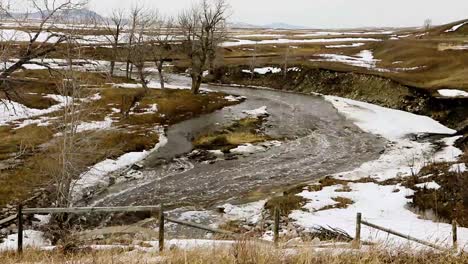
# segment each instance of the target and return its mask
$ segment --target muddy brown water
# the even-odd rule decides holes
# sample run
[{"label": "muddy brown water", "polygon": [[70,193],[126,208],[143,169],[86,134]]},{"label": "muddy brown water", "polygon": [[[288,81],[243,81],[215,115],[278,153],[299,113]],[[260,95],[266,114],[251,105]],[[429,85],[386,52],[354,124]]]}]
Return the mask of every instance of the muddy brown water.
[{"label": "muddy brown water", "polygon": [[[384,148],[385,140],[377,136],[364,132],[336,111],[330,103],[318,96],[289,93],[279,91],[231,87],[203,86],[209,89],[247,97],[246,102],[170,126],[167,130],[168,143],[145,159],[141,179],[120,183],[110,187],[103,193],[93,199],[89,204],[101,206],[150,205],[162,202],[168,205],[194,205],[198,207],[210,207],[218,203],[238,202],[253,192],[260,192],[266,195],[289,186],[306,182],[328,175],[350,170],[367,161],[377,159]],[[189,160],[185,155],[192,150],[191,139],[198,134],[223,125],[243,116],[242,111],[255,109],[266,105],[270,115],[266,124],[266,132],[271,136],[288,138],[279,146],[270,148],[266,151],[240,157],[235,160],[221,160],[211,164]]]}]

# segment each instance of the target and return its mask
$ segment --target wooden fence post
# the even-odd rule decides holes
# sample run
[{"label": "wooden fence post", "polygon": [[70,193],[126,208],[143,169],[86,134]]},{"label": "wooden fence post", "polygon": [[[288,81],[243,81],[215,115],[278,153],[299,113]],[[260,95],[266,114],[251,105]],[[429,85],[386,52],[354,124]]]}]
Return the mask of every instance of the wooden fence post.
[{"label": "wooden fence post", "polygon": [[279,240],[279,232],[280,216],[280,212],[279,208],[275,208],[274,213],[274,241],[275,245],[277,245]]},{"label": "wooden fence post", "polygon": [[23,221],[22,204],[18,204],[17,221],[18,234],[17,243],[17,250],[18,254],[22,254],[23,248]]},{"label": "wooden fence post", "polygon": [[162,252],[163,252],[164,248],[164,222],[165,220],[163,204],[162,202],[160,206],[159,219],[159,251]]},{"label": "wooden fence post", "polygon": [[355,247],[360,248],[361,240],[361,227],[362,217],[362,213],[357,213],[356,222],[356,227],[355,242],[354,240]]},{"label": "wooden fence post", "polygon": [[457,228],[457,224],[456,220],[453,220],[452,223],[452,232],[453,250],[458,250],[458,245]]}]

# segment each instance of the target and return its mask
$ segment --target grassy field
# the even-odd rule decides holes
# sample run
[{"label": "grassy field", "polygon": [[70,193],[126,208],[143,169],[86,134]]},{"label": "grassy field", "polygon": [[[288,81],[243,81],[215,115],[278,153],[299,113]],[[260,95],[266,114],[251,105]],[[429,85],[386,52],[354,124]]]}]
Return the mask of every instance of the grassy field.
[{"label": "grassy field", "polygon": [[[236,104],[225,99],[225,94],[219,93],[203,93],[195,96],[188,90],[168,90],[152,89],[146,92],[142,89],[115,88],[111,83],[131,83],[135,81],[119,78],[111,78],[104,73],[78,72],[79,78],[84,79],[88,88],[83,89],[83,98],[95,94],[99,94],[99,99],[83,102],[80,115],[81,121],[85,123],[102,122],[107,119],[112,119],[112,127],[105,129],[78,132],[77,138],[87,138],[78,142],[76,153],[79,158],[79,167],[78,172],[84,170],[89,166],[108,158],[116,158],[127,152],[137,152],[152,149],[158,141],[159,137],[155,127],[169,125],[206,113],[212,112],[225,106]],[[47,118],[48,124],[32,124],[19,127],[15,124],[0,127],[0,179],[0,207],[12,202],[28,198],[32,190],[39,188],[49,188],[54,179],[55,168],[60,165],[58,154],[62,139],[60,133],[62,129],[62,118],[63,111],[59,110],[48,114],[32,118],[32,120]],[[43,109],[59,103],[44,95],[59,94],[60,83],[56,83],[56,76],[50,76],[47,71],[23,71],[15,76],[17,80],[18,97],[13,99],[31,108]]]},{"label": "grassy field", "polygon": [[[411,29],[395,31],[392,36],[403,35],[405,37],[392,38],[388,35],[370,34],[366,33],[349,35],[344,31],[344,35],[334,36],[299,37],[298,32],[292,31],[282,31],[275,34],[282,34],[281,38],[293,39],[323,39],[352,37],[357,38],[375,38],[383,41],[365,42],[363,46],[355,47],[327,48],[328,45],[349,44],[354,42],[340,43],[307,43],[247,45],[224,48],[224,64],[229,66],[236,65],[250,65],[255,53],[255,65],[259,67],[277,65],[283,65],[287,53],[289,65],[300,65],[316,67],[339,71],[365,73],[389,78],[402,84],[426,89],[453,88],[468,90],[468,51],[442,47],[450,46],[465,45],[468,40],[467,25],[460,28],[455,32],[445,32],[455,25],[460,24],[463,20],[446,25],[435,27],[427,31]],[[390,71],[385,72],[348,65],[340,62],[310,61],[312,59],[317,59],[318,54],[336,54],[352,56],[363,50],[371,50],[377,62],[376,67]],[[275,39],[279,37],[264,36],[256,36],[243,38],[254,41]],[[275,32],[261,31],[253,31],[249,33],[269,34]],[[406,68],[415,70],[400,70]]]}]

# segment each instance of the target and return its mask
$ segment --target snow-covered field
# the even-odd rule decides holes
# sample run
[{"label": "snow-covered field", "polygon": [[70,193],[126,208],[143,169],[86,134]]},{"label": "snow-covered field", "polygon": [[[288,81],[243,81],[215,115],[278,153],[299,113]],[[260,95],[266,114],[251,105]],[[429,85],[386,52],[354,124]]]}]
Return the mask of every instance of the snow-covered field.
[{"label": "snow-covered field", "polygon": [[321,54],[317,55],[320,59],[313,59],[310,61],[316,61],[321,62],[319,61],[332,62],[339,62],[345,64],[351,65],[352,66],[365,68],[377,70],[382,71],[387,71],[389,70],[376,68],[376,65],[380,60],[374,58],[372,51],[368,50],[362,50],[362,51],[353,56],[342,55],[338,54]]},{"label": "snow-covered field", "polygon": [[228,41],[221,44],[222,47],[230,47],[246,45],[265,44],[281,44],[292,43],[290,44],[299,43],[319,43],[342,42],[370,42],[381,41],[381,39],[371,38],[361,38],[358,37],[354,38],[334,38],[312,39],[286,39],[262,40],[256,41],[241,39],[236,40],[238,41]]},{"label": "snow-covered field", "polygon": [[[453,146],[454,141],[457,137],[450,136],[454,131],[425,116],[421,116],[342,98],[327,95],[325,99],[330,101],[339,111],[352,120],[363,130],[380,135],[390,141],[389,146],[385,152],[378,160],[367,162],[354,170],[334,175],[334,177],[345,180],[356,180],[369,177],[378,180],[409,176],[413,170],[415,174],[426,162],[435,158],[440,161],[455,161],[462,152]],[[427,240],[440,245],[449,245],[451,240],[451,224],[437,223],[430,220],[425,220],[407,208],[408,196],[414,192],[398,184],[386,186],[372,183],[350,183],[351,192],[336,192],[344,186],[339,185],[327,187],[320,191],[314,192],[304,190],[300,195],[310,201],[304,206],[305,211],[294,211],[290,216],[298,224],[309,229],[319,224],[342,229],[350,234],[354,234],[356,213],[361,212],[364,219],[372,223],[396,230],[404,234]],[[421,143],[411,140],[408,135],[421,133],[438,133],[447,134],[447,138],[443,139],[447,146],[438,153],[433,153],[430,143]],[[369,228],[363,228],[363,238],[370,241],[378,241],[400,246],[410,242]],[[334,197],[343,197],[351,199],[354,203],[346,208],[316,211],[324,206],[335,204]],[[459,244],[462,249],[468,244],[468,228],[459,228]],[[430,188],[438,188],[435,182],[429,182],[424,185]]]}]

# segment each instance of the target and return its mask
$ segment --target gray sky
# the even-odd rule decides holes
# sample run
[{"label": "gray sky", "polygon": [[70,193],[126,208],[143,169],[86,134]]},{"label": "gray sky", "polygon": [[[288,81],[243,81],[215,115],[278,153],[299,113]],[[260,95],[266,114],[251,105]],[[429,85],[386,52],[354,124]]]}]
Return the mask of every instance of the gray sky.
[{"label": "gray sky", "polygon": [[[280,22],[318,28],[337,28],[371,26],[421,26],[426,18],[431,18],[434,24],[440,24],[468,18],[468,0],[280,0],[230,0],[233,14],[230,21],[258,24],[266,24],[274,22]],[[136,3],[141,3],[148,7],[156,7],[163,13],[174,14],[183,7],[190,6],[193,0],[90,0],[90,8],[102,14],[106,14],[114,8],[127,8]]]}]

